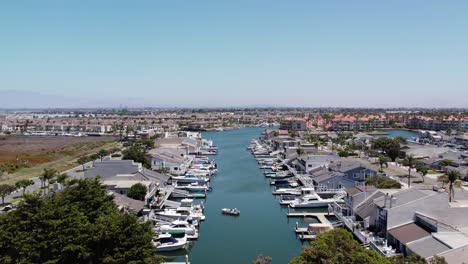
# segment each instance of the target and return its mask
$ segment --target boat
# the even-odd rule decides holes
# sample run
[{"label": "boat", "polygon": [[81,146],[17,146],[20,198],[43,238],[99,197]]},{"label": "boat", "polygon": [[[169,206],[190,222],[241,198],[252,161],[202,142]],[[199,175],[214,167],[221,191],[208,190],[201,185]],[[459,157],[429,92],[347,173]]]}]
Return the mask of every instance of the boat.
[{"label": "boat", "polygon": [[193,192],[200,192],[211,191],[212,189],[210,186],[206,185],[202,185],[198,183],[192,183],[188,185],[175,185],[174,187],[177,189],[188,190],[186,191]]},{"label": "boat", "polygon": [[158,252],[167,251],[173,251],[181,249],[185,247],[187,243],[187,239],[185,236],[181,238],[175,238],[170,234],[160,234],[157,238],[153,240],[153,244],[156,248],[157,253]]},{"label": "boat", "polygon": [[193,174],[186,174],[188,175],[180,176],[172,176],[172,179],[178,181],[176,182],[185,183],[206,183],[211,180],[210,179],[202,176],[198,176]]},{"label": "boat", "polygon": [[343,199],[344,195],[345,194],[341,193],[336,194],[333,198],[322,199],[319,195],[315,193],[311,193],[303,196],[291,202],[290,205],[293,208],[311,208],[324,207],[328,207],[328,205],[336,202],[337,203],[343,203],[344,201]]},{"label": "boat", "polygon": [[276,179],[278,180],[274,180],[270,182],[270,185],[288,185],[291,183],[288,180],[284,179]]},{"label": "boat", "polygon": [[198,237],[198,231],[194,226],[189,224],[187,221],[177,220],[170,223],[172,224],[164,225],[160,226],[159,231],[163,234],[169,234],[174,235],[185,234],[188,240],[189,239],[197,239]]},{"label": "boat", "polygon": [[195,207],[189,208],[191,207],[180,207],[176,209],[167,209],[162,211],[156,212],[154,213],[157,215],[176,220],[190,220],[192,219],[201,221],[205,220],[205,217],[202,211],[202,209]]},{"label": "boat", "polygon": [[240,211],[236,208],[232,209],[227,208],[223,208],[222,211],[223,214],[234,215],[234,216],[238,216],[240,215]]}]

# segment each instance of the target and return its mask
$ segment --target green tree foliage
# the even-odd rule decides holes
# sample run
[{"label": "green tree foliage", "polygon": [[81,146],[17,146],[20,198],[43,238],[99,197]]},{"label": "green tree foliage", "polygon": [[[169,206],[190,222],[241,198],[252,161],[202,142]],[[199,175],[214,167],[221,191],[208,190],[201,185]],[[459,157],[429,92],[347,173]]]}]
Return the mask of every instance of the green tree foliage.
[{"label": "green tree foliage", "polygon": [[396,140],[401,144],[407,144],[407,138],[406,138],[402,136],[398,136],[393,139]]},{"label": "green tree foliage", "polygon": [[89,157],[85,156],[82,156],[78,158],[77,163],[81,165],[83,170],[84,172],[85,170],[85,164],[93,160]]},{"label": "green tree foliage", "polygon": [[304,154],[304,149],[302,147],[298,147],[296,150],[297,154],[300,155]]},{"label": "green tree foliage", "polygon": [[10,194],[16,190],[16,187],[12,185],[6,184],[0,184],[0,196],[2,199],[2,205],[4,204],[4,200],[5,196],[9,195]]},{"label": "green tree foliage", "polygon": [[383,166],[387,167],[388,169],[388,166],[389,158],[384,155],[380,154],[378,157],[378,159],[380,167],[380,171],[384,172],[383,171]]},{"label": "green tree foliage", "polygon": [[337,228],[325,233],[318,235],[316,240],[309,246],[304,246],[301,255],[291,260],[289,264],[307,264],[311,263],[318,264],[339,264],[343,263],[356,264],[375,264],[373,263],[389,264],[393,262],[381,256],[376,252],[372,250],[367,250],[361,247],[358,242],[354,240],[351,233],[341,228]]},{"label": "green tree foliage", "polygon": [[372,143],[372,148],[375,149],[383,151],[392,161],[394,161],[399,157],[400,153],[400,142],[398,139],[394,139],[386,137],[382,137],[380,138],[374,139]]},{"label": "green tree foliage", "polygon": [[425,179],[424,177],[428,174],[430,168],[426,165],[425,165],[422,163],[421,163],[416,166],[417,171],[421,174],[423,183]]},{"label": "green tree foliage", "polygon": [[25,194],[26,188],[34,184],[34,182],[32,180],[28,179],[24,179],[17,181],[15,184],[15,185],[18,189],[22,189],[23,191],[23,195]]},{"label": "green tree foliage", "polygon": [[108,150],[102,149],[97,153],[97,154],[101,161],[102,161],[104,157],[108,156],[110,153]]},{"label": "green tree foliage", "polygon": [[388,178],[384,176],[373,176],[375,177],[371,177],[366,180],[366,184],[375,186],[376,188],[383,189],[399,189],[401,188],[401,184],[399,181]]},{"label": "green tree foliage", "polygon": [[[41,187],[47,189],[51,179],[52,179],[56,176],[57,172],[57,170],[53,168],[44,168],[43,172],[39,177],[39,178],[41,181]],[[46,184],[47,182],[47,186]]]},{"label": "green tree foliage", "polygon": [[97,179],[85,179],[57,194],[43,199],[29,194],[25,195],[25,200],[18,205],[18,209],[0,216],[0,263],[142,263],[160,263],[161,259],[156,256],[152,242],[153,234],[151,224],[142,222],[135,216],[130,214],[121,214],[113,202],[112,196],[107,195],[105,187],[101,185]]},{"label": "green tree foliage", "polygon": [[145,168],[150,169],[151,167],[151,162],[147,156],[146,157],[145,148],[140,145],[134,144],[130,145],[127,149],[123,151],[123,159],[129,159],[142,163],[142,164]]},{"label": "green tree foliage", "polygon": [[349,156],[349,152],[345,150],[340,150],[338,153],[339,156],[342,157],[348,157]]},{"label": "green tree foliage", "polygon": [[449,185],[449,202],[452,202],[452,199],[454,199],[454,196],[455,192],[454,187],[456,187],[460,188],[461,186],[461,181],[459,180],[460,176],[460,174],[459,172],[454,170],[450,170],[446,175],[439,176],[438,181]]},{"label": "green tree foliage", "polygon": [[[309,246],[304,246],[301,255],[291,260],[290,264],[340,264],[344,263],[349,264],[425,264],[427,263],[425,259],[417,255],[412,255],[406,258],[400,255],[392,258],[386,258],[378,254],[376,251],[364,249],[358,242],[359,241],[353,239],[352,233],[340,228],[337,228],[322,234],[319,234],[314,242]],[[428,262],[432,264],[446,264],[444,258],[440,257],[434,257],[435,262]]]},{"label": "green tree foliage", "polygon": [[140,183],[135,183],[129,190],[127,196],[130,198],[137,200],[144,201],[146,193],[147,193],[147,187]]},{"label": "green tree foliage", "polygon": [[418,161],[412,155],[405,157],[402,162],[404,166],[408,167],[408,187],[410,187],[411,179],[411,170],[416,167],[416,166],[418,163]]}]

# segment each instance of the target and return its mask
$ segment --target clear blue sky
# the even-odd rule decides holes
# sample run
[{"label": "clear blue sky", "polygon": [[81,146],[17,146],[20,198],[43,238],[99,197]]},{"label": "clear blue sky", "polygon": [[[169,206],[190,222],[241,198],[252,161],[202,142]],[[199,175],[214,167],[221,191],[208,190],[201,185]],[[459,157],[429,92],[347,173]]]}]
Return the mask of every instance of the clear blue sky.
[{"label": "clear blue sky", "polygon": [[137,106],[243,106],[248,105],[293,106],[446,106],[468,107],[468,1],[413,0],[385,1],[282,0],[278,1],[234,0],[193,1],[119,0],[36,1],[11,0],[0,2],[0,91],[23,91],[74,98],[90,98]]}]

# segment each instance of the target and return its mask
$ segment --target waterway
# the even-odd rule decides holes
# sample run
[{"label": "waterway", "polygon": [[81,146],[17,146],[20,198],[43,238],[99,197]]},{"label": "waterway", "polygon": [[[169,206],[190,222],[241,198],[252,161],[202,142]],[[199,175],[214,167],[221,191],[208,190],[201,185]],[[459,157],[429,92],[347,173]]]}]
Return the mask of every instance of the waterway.
[{"label": "waterway", "polygon": [[[192,264],[208,264],[212,263],[235,264],[249,264],[260,255],[272,257],[274,264],[284,264],[300,253],[301,243],[293,232],[296,220],[286,218],[287,208],[281,207],[276,197],[272,195],[268,179],[264,177],[256,161],[246,148],[252,138],[258,138],[264,129],[260,128],[243,128],[238,130],[219,132],[207,132],[202,134],[204,138],[213,140],[219,147],[219,154],[213,157],[218,165],[218,173],[212,180],[213,190],[204,202],[206,219],[201,225],[199,238],[188,251],[189,259]],[[221,208],[238,208],[241,212],[240,217],[235,217],[221,214]],[[177,257],[168,259],[170,261],[182,261],[184,252],[176,252]],[[300,220],[300,224],[304,227],[307,222]]]},{"label": "waterway", "polygon": [[418,133],[408,130],[387,130],[388,136],[393,138],[399,136],[405,137],[406,139],[411,140],[411,138],[416,137],[418,137]]}]

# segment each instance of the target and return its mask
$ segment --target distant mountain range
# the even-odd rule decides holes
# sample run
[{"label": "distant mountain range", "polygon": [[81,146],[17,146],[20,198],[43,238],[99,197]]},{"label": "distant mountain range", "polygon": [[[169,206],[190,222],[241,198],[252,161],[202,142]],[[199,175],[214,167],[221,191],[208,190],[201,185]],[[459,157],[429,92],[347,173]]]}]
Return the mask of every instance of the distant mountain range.
[{"label": "distant mountain range", "polygon": [[151,102],[145,99],[131,98],[120,99],[118,98],[89,98],[65,96],[46,94],[28,91],[17,91],[8,90],[4,91],[0,91],[0,109],[18,109],[25,108],[32,109],[55,108],[111,108],[123,106],[124,107],[135,107],[152,106]]}]

